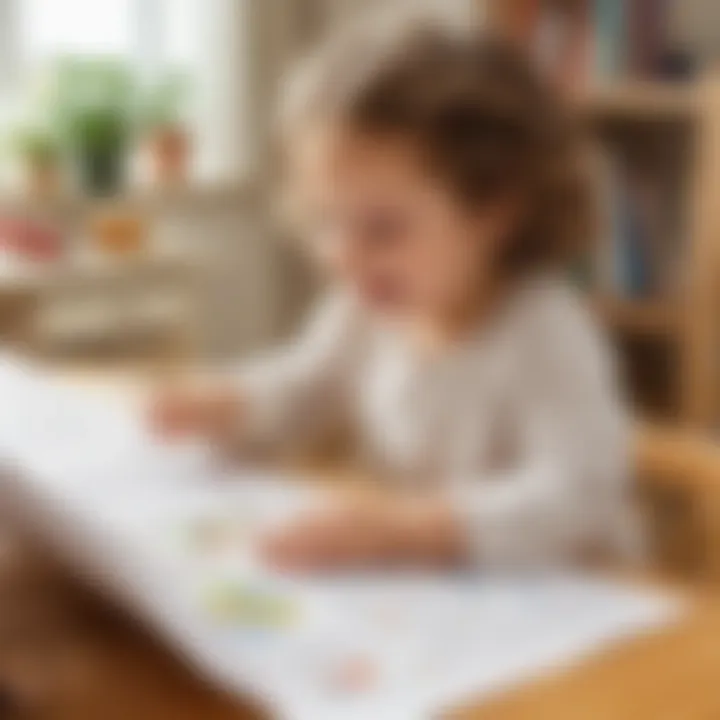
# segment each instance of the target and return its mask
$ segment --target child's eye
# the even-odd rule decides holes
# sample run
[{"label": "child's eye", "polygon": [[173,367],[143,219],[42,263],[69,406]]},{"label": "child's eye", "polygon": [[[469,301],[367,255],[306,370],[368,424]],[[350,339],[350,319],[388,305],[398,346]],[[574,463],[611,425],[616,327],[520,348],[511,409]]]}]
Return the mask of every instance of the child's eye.
[{"label": "child's eye", "polygon": [[327,212],[317,215],[314,219],[312,235],[320,247],[329,247],[333,245],[340,239],[352,239],[367,246],[381,246],[386,247],[397,242],[407,235],[408,222],[405,216],[401,213],[393,211],[381,211],[369,213],[345,214]]}]

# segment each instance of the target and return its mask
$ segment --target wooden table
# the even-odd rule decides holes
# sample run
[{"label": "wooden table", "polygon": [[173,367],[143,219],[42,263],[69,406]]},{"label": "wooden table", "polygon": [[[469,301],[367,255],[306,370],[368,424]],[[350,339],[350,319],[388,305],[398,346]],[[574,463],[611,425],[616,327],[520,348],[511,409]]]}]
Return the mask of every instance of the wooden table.
[{"label": "wooden table", "polygon": [[[0,540],[0,720],[70,720],[253,720],[262,714],[207,687],[132,622],[27,548],[28,543],[11,536]],[[677,624],[649,637],[633,640],[480,704],[452,715],[457,720],[709,720],[720,718],[720,590],[698,585],[690,594],[692,601],[686,616]],[[696,453],[684,439],[679,445],[664,435],[642,449],[649,467],[656,463],[663,472],[683,475],[701,459],[698,477],[720,480],[719,466],[708,456],[706,444]]]},{"label": "wooden table", "polygon": [[567,669],[517,689],[496,700],[459,714],[455,720],[630,720],[714,720],[720,716],[720,596],[699,593],[686,617],[676,624],[654,635],[627,642]]},{"label": "wooden table", "polygon": [[[0,552],[0,689],[5,688],[14,707],[5,708],[0,696],[0,717],[5,720],[185,720],[253,720],[264,715],[210,689],[164,651],[147,633],[51,566],[28,554],[25,544],[8,541]],[[456,720],[586,720],[713,720],[720,717],[720,596],[699,591],[684,620],[652,636],[631,641],[486,702],[451,716]]]},{"label": "wooden table", "polygon": [[66,573],[31,550],[27,542],[11,537],[3,539],[0,554],[0,719],[5,720],[202,720],[250,720],[260,715],[227,699],[197,680],[146,633],[128,618],[74,581]]}]

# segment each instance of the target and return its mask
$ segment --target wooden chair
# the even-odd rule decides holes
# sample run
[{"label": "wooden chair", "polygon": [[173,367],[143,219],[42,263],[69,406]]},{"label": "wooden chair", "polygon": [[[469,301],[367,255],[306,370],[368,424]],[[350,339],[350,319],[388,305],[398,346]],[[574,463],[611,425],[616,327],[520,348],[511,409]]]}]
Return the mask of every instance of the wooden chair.
[{"label": "wooden chair", "polygon": [[720,579],[720,446],[707,437],[692,432],[654,426],[640,426],[635,453],[636,474],[643,508],[647,511],[652,553],[662,570],[688,577],[704,579]]}]

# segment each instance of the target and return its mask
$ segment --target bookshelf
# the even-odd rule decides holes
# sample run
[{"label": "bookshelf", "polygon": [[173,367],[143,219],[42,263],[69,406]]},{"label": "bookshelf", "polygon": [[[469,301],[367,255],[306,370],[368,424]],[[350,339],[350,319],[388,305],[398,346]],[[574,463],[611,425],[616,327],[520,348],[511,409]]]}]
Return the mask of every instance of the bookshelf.
[{"label": "bookshelf", "polygon": [[631,301],[609,297],[600,296],[593,298],[593,308],[603,320],[607,324],[623,332],[635,333],[653,337],[659,337],[670,341],[677,342],[683,326],[681,309],[676,303],[659,300],[655,301]]},{"label": "bookshelf", "polygon": [[600,124],[607,122],[637,127],[637,132],[648,132],[647,123],[676,123],[682,126],[678,131],[690,134],[688,172],[684,194],[685,232],[681,242],[682,277],[676,292],[669,298],[637,299],[605,297],[595,298],[594,303],[601,317],[613,331],[656,337],[675,345],[676,358],[676,376],[668,379],[677,396],[676,406],[679,419],[686,424],[709,429],[717,424],[720,407],[720,234],[720,202],[717,198],[717,189],[720,185],[720,76],[710,75],[698,81],[679,86],[647,81],[607,85],[588,92],[580,101],[580,109]]},{"label": "bookshelf", "polygon": [[656,121],[682,121],[695,122],[700,116],[703,108],[702,97],[694,83],[687,85],[679,85],[654,81],[620,81],[597,86],[579,95],[577,101],[581,111],[592,117],[599,118]]},{"label": "bookshelf", "polygon": [[[707,430],[716,429],[720,421],[720,190],[720,73],[705,73],[691,80],[674,81],[616,76],[591,78],[571,94],[574,103],[604,148],[609,148],[608,135],[624,136],[626,141],[612,143],[610,152],[624,154],[641,145],[650,137],[659,134],[660,146],[672,144],[682,148],[684,169],[679,192],[682,209],[682,230],[674,241],[678,249],[674,267],[678,277],[671,292],[636,297],[589,289],[591,304],[611,333],[625,344],[649,343],[652,349],[646,352],[630,382],[657,375],[662,364],[662,390],[672,397],[663,416],[688,426]],[[507,16],[524,0],[484,0],[485,20],[495,31],[506,32]],[[673,361],[663,364],[658,358],[672,356]],[[648,412],[654,419],[658,413],[654,408]],[[535,0],[535,7],[542,6],[542,0]],[[640,414],[648,409],[641,403]],[[663,172],[677,172],[669,168]]]}]

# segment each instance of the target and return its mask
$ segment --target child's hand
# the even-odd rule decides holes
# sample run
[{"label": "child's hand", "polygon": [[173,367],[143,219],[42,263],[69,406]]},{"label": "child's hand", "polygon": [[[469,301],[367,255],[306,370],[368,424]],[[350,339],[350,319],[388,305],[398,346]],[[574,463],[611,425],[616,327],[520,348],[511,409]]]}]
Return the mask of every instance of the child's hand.
[{"label": "child's hand", "polygon": [[219,444],[228,443],[237,438],[242,422],[242,414],[243,404],[241,396],[236,392],[219,388],[211,389],[205,388],[175,388],[159,391],[151,398],[148,415],[151,428],[162,437],[173,440],[193,436],[198,436]]},{"label": "child's hand", "polygon": [[386,559],[391,545],[388,535],[389,530],[384,510],[366,500],[348,500],[335,502],[328,507],[304,515],[263,539],[261,549],[264,557],[270,564],[286,570],[318,570],[349,566],[357,566]]},{"label": "child's hand", "polygon": [[388,497],[356,498],[340,501],[324,509],[302,517],[264,539],[261,546],[262,555],[270,564],[282,569],[296,571],[314,571],[405,563],[410,564],[440,565],[455,564],[465,556],[465,541],[450,510],[436,500]]}]

